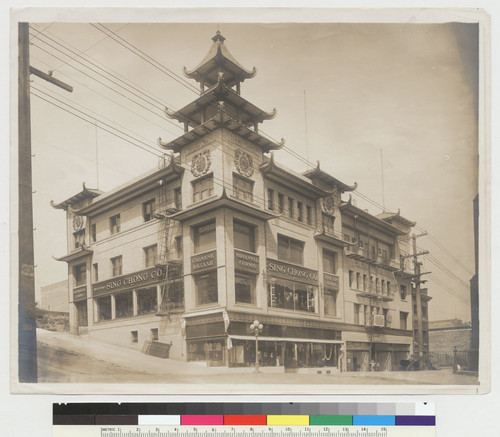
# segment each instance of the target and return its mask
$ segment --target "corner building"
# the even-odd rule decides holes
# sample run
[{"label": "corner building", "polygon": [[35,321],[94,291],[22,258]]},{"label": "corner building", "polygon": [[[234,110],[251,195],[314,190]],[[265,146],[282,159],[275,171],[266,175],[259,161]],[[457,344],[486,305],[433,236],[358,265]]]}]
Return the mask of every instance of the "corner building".
[{"label": "corner building", "polygon": [[397,369],[412,352],[411,274],[406,268],[399,248],[407,245],[412,223],[395,213],[374,217],[341,197],[357,188],[344,183],[318,168],[299,174],[276,162],[273,152],[284,146],[259,134],[259,124],[274,117],[277,111],[263,111],[241,96],[242,82],[255,76],[256,70],[245,69],[229,52],[222,36],[218,31],[207,55],[198,66],[183,73],[200,84],[200,97],[177,111],[166,110],[167,116],[184,124],[184,134],[170,142],[158,142],[168,153],[156,169],[106,193],[87,188],[54,207],[67,211],[68,254],[58,259],[68,263],[71,331],[173,359],[202,362],[212,366],[247,367],[255,363],[255,337],[248,326],[257,318],[264,327],[259,336],[259,362],[264,370],[315,372],[383,370]]}]

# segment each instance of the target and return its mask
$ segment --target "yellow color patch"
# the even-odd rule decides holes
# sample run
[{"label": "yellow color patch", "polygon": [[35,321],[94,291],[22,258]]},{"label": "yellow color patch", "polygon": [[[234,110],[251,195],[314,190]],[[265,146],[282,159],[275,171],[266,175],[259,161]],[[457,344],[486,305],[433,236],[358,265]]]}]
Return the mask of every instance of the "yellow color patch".
[{"label": "yellow color patch", "polygon": [[267,425],[309,425],[309,415],[267,415]]}]

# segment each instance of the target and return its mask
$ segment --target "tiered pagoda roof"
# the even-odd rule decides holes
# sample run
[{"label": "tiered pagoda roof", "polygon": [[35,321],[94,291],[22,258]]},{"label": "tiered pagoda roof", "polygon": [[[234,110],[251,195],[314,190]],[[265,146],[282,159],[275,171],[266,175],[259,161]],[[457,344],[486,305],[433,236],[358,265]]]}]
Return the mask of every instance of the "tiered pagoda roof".
[{"label": "tiered pagoda roof", "polygon": [[231,54],[224,43],[225,39],[218,30],[216,34],[212,39],[213,43],[208,53],[198,66],[191,70],[185,70],[185,75],[200,82],[201,90],[200,96],[192,102],[180,109],[175,111],[165,108],[165,112],[168,118],[175,119],[184,124],[184,135],[168,142],[158,141],[160,147],[178,152],[186,145],[222,127],[261,147],[264,152],[281,148],[285,141],[277,143],[259,134],[258,125],[264,121],[274,118],[277,110],[265,111],[240,96],[240,83],[246,79],[254,77],[257,69],[249,70],[242,66]]},{"label": "tiered pagoda roof", "polygon": [[270,112],[263,111],[242,97],[228,85],[225,79],[226,74],[220,71],[216,84],[214,85],[198,98],[181,109],[176,111],[172,111],[166,108],[165,112],[169,118],[176,119],[187,124],[191,127],[195,127],[205,122],[206,114],[207,109],[213,108],[213,112],[219,102],[224,102],[226,112],[228,112],[238,121],[246,126],[255,126],[255,123],[259,123],[274,118],[277,112],[275,108]]},{"label": "tiered pagoda roof", "polygon": [[212,39],[213,43],[209,51],[202,61],[192,70],[188,70],[184,66],[184,73],[186,77],[197,80],[203,86],[211,87],[218,82],[218,76],[220,72],[225,72],[225,82],[227,86],[231,87],[242,82],[246,79],[255,77],[257,71],[255,67],[251,70],[245,68],[232,56],[224,42],[225,39],[218,30],[216,34]]}]

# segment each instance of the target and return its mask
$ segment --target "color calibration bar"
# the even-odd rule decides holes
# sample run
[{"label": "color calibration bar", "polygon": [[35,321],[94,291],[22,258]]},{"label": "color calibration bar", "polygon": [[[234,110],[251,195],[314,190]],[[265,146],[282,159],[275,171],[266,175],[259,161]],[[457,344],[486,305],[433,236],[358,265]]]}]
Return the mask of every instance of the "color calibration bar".
[{"label": "color calibration bar", "polygon": [[314,425],[361,426],[373,424],[379,426],[435,426],[435,409],[433,403],[425,402],[411,403],[229,403],[113,403],[99,403],[87,404],[81,403],[53,404],[53,425],[212,425],[216,426],[253,425],[285,426],[290,425],[309,426]]},{"label": "color calibration bar", "polygon": [[[91,425],[142,425],[199,426],[304,426],[322,425],[327,426],[435,426],[435,416],[406,416],[384,415],[271,415],[184,415],[180,416],[172,415],[143,415],[135,416],[128,415],[124,416],[97,416]],[[74,422],[71,424],[83,424]]]}]

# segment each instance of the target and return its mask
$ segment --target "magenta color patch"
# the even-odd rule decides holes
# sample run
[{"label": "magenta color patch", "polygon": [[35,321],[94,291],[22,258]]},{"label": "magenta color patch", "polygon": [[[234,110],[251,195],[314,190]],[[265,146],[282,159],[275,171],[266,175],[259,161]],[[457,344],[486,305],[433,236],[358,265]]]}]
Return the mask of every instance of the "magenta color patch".
[{"label": "magenta color patch", "polygon": [[181,415],[181,425],[223,425],[223,421],[224,415]]}]

